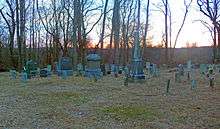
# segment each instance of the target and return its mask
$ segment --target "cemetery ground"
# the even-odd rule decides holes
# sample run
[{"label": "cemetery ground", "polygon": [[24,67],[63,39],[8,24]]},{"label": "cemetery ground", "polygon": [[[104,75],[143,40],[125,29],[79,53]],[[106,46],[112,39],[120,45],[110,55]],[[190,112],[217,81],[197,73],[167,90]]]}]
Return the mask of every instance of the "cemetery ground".
[{"label": "cemetery ground", "polygon": [[[48,78],[35,78],[22,83],[19,79],[10,80],[9,73],[0,73],[0,128],[52,128],[50,129],[62,128],[66,129],[68,128],[85,129],[89,128],[94,129],[107,129],[111,128],[136,129],[147,128],[154,129],[168,129],[166,128],[179,129],[181,128],[188,129],[196,128],[201,129],[220,129],[220,75],[216,74],[215,86],[213,90],[208,86],[208,80],[197,71],[196,72],[197,88],[193,90],[191,89],[191,85],[187,80],[186,76],[181,79],[181,83],[174,83],[173,74],[162,70],[159,77],[150,78],[140,83],[131,83],[127,86],[124,86],[124,77],[122,76],[115,78],[111,75],[105,76],[96,82],[93,80],[88,78],[71,76],[65,80],[54,75]],[[168,78],[171,78],[170,94],[166,94],[166,83]]]}]

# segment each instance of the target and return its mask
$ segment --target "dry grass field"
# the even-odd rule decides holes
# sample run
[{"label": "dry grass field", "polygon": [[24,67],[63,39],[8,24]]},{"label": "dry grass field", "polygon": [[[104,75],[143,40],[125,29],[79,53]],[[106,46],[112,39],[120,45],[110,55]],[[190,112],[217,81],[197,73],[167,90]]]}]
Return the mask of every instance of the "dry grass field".
[{"label": "dry grass field", "polygon": [[[191,84],[187,81],[186,77],[182,78],[181,83],[174,83],[173,74],[165,71],[161,71],[161,76],[147,79],[140,83],[131,83],[127,86],[124,86],[124,79],[122,75],[117,78],[109,75],[104,77],[96,82],[94,80],[82,77],[69,77],[68,79],[64,80],[54,75],[49,78],[35,78],[22,83],[19,79],[14,80],[10,80],[9,73],[0,73],[0,128],[15,129],[25,128],[29,129],[33,128],[46,129],[127,129],[207,129],[220,129],[220,74],[216,74],[215,87],[213,90],[209,87],[206,78],[200,75],[198,71],[196,72],[197,88],[191,91]],[[171,86],[170,93],[166,95],[166,80],[171,77]]]}]

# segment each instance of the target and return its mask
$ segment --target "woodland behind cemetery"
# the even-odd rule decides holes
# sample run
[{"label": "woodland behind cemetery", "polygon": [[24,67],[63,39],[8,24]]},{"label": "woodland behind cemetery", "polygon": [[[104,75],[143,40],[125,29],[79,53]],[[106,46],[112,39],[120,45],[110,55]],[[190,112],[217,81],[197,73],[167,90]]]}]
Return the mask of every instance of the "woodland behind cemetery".
[{"label": "woodland behind cemetery", "polygon": [[[209,32],[213,49],[209,49],[207,54],[211,58],[203,62],[211,62],[219,60],[220,36],[220,4],[219,0],[212,0],[208,1],[204,0],[182,0],[183,13],[180,17],[181,21],[176,33],[172,33],[172,14],[176,13],[169,8],[176,5],[171,5],[168,0],[160,0],[156,4],[149,0],[140,1],[140,5],[137,4],[138,0],[116,0],[112,1],[106,0],[51,0],[47,1],[43,0],[1,0],[0,16],[0,69],[9,69],[13,68],[21,70],[25,62],[31,59],[38,62],[41,66],[49,64],[54,64],[61,56],[67,56],[72,58],[74,66],[80,63],[85,65],[85,58],[88,53],[99,53],[102,57],[103,63],[113,63],[123,65],[129,64],[131,60],[134,43],[134,34],[137,27],[138,11],[138,5],[142,13],[140,19],[139,36],[139,40],[144,61],[146,61],[156,57],[160,60],[159,64],[175,64],[175,59],[179,54],[174,50],[179,42],[179,38],[186,22],[189,14],[191,10],[195,9],[200,12],[203,18],[199,19],[198,24],[203,24]],[[151,21],[151,15],[156,11],[150,8],[153,7],[160,11],[165,20],[159,26],[164,29],[162,37],[157,37],[162,40],[156,47],[148,34],[154,21]],[[149,54],[148,51],[151,47],[162,48],[157,53]],[[97,35],[98,41],[92,41],[93,35]],[[189,47],[197,47],[196,43],[186,46]],[[189,60],[193,56],[184,57],[183,60]],[[196,7],[192,7],[193,1]],[[187,54],[184,51],[182,55]]]}]

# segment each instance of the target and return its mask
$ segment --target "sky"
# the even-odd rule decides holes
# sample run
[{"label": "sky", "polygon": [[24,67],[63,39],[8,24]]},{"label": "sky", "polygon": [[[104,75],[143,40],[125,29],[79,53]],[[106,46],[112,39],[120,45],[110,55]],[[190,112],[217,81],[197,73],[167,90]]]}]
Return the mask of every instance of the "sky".
[{"label": "sky", "polygon": [[[177,47],[182,47],[186,46],[186,42],[193,43],[193,42],[197,42],[198,44],[198,46],[205,46],[212,45],[212,39],[210,35],[210,33],[200,22],[196,21],[198,22],[195,21],[198,20],[204,19],[208,21],[208,20],[199,10],[197,5],[196,0],[193,0],[193,2],[189,11],[183,30],[182,30],[178,40]],[[171,9],[172,16],[172,20],[173,26],[172,25],[173,31],[172,35],[174,36],[172,39],[173,43],[174,42],[177,32],[180,27],[184,14],[184,0],[169,0]],[[164,21],[164,17],[162,13],[157,11],[155,12],[154,10],[151,14],[150,23],[153,29],[149,33],[149,34],[154,35],[154,40],[157,42],[161,40],[160,38],[156,38],[158,37],[155,35],[160,35],[159,37],[161,37],[161,34],[163,32],[163,28],[161,28],[161,24],[163,27]],[[159,0],[152,0],[155,2],[161,1]],[[153,10],[156,8],[154,7],[152,7]]]},{"label": "sky", "polygon": [[[209,19],[206,18],[199,10],[197,5],[196,0],[193,0],[193,2],[190,9],[184,26],[180,34],[179,39],[177,43],[177,48],[185,47],[187,42],[191,43],[195,43],[196,42],[198,46],[207,46],[212,45],[212,39],[210,33],[207,28],[206,28],[199,22],[195,20],[197,20],[206,19],[209,23]],[[150,7],[150,15],[149,20],[150,28],[151,28],[148,33],[148,37],[153,36],[153,41],[154,45],[155,45],[161,42],[162,38],[162,34],[164,33],[164,16],[162,12],[155,10],[159,10],[153,5],[162,1],[160,0],[151,0]],[[174,42],[178,29],[179,30],[184,14],[184,0],[169,0],[172,16],[172,42]],[[144,14],[146,6],[147,0],[141,0],[142,12],[141,17],[141,21],[145,23],[145,14]],[[92,33],[91,36],[94,42],[98,42],[98,37],[97,33]]]}]

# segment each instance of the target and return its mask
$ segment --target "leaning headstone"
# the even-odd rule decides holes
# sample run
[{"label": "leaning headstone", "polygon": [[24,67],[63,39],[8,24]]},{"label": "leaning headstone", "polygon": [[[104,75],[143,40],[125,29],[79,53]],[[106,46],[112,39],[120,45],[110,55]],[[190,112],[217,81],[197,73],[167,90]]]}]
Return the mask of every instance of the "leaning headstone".
[{"label": "leaning headstone", "polygon": [[99,78],[103,75],[102,74],[100,66],[101,58],[98,54],[90,54],[86,57],[87,61],[87,66],[85,70],[85,76],[91,78]]},{"label": "leaning headstone", "polygon": [[171,80],[169,78],[167,81],[166,89],[166,93],[169,94],[170,92],[170,86]]},{"label": "leaning headstone", "polygon": [[10,79],[16,79],[17,74],[16,71],[17,70],[11,70],[9,71],[10,73]]}]

